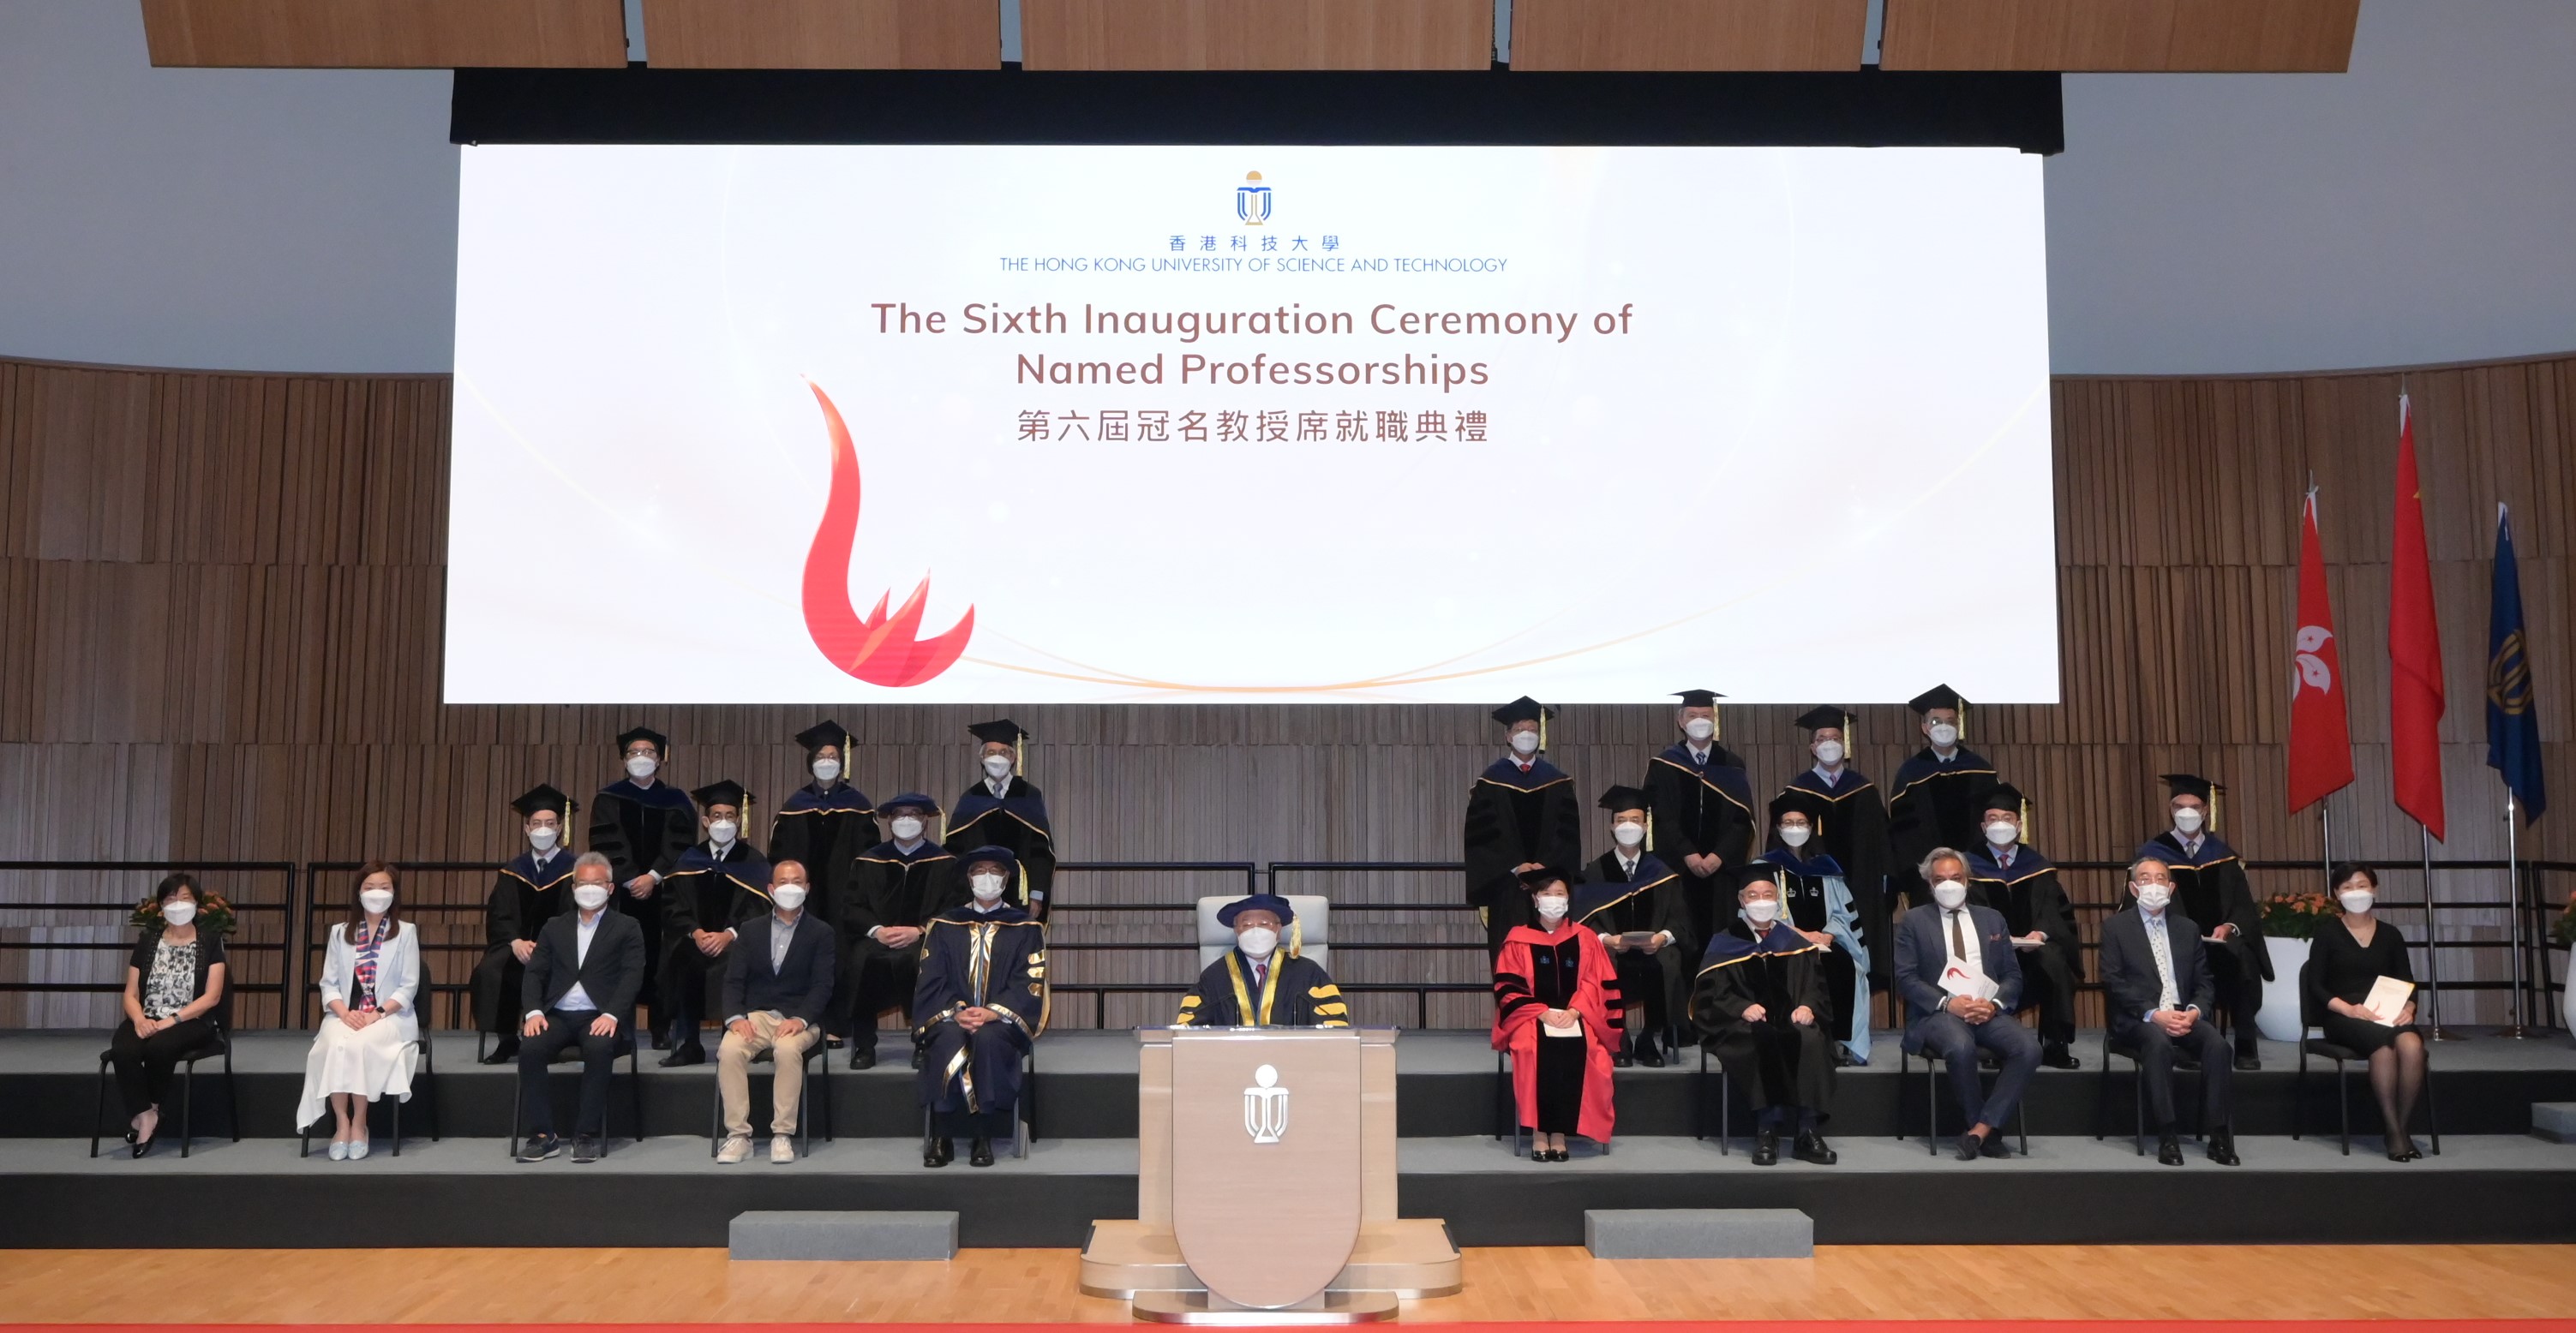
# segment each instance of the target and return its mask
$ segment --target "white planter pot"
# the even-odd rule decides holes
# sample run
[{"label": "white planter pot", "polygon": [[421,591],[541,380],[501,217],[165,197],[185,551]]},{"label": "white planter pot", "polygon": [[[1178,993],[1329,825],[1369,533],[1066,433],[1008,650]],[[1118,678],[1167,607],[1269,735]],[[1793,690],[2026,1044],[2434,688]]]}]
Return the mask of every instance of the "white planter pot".
[{"label": "white planter pot", "polygon": [[2299,976],[2310,955],[2311,940],[2303,938],[2266,937],[2266,945],[2275,977],[2264,984],[2257,1020],[2261,1035],[2268,1040],[2290,1043],[2300,1040],[2302,1036]]},{"label": "white planter pot", "polygon": [[[2562,994],[2562,1008],[2566,1031],[2576,1035],[2576,961],[2571,961],[2565,981],[2566,987]],[[2542,957],[2546,960],[2547,954],[2544,950]],[[2576,955],[2571,955],[2571,959],[2576,959]]]}]

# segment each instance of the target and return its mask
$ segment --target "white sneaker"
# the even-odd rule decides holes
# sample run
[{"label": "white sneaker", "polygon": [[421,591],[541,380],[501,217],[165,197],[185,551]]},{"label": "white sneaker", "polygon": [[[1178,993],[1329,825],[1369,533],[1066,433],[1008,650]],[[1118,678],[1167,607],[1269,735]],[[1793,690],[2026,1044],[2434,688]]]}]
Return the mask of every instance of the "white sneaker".
[{"label": "white sneaker", "polygon": [[736,1164],[745,1161],[750,1150],[750,1138],[744,1135],[729,1135],[723,1142],[717,1155],[717,1162],[724,1164]]},{"label": "white sneaker", "polygon": [[370,1143],[366,1140],[357,1140],[347,1144],[347,1159],[351,1161],[362,1160],[368,1156]]},{"label": "white sneaker", "polygon": [[773,1137],[770,1148],[770,1160],[776,1164],[790,1164],[796,1160],[794,1140],[791,1136],[779,1135]]},{"label": "white sneaker", "polygon": [[330,1145],[328,1155],[329,1160],[336,1161],[346,1160],[349,1155],[349,1146],[346,1142],[335,1140]]}]

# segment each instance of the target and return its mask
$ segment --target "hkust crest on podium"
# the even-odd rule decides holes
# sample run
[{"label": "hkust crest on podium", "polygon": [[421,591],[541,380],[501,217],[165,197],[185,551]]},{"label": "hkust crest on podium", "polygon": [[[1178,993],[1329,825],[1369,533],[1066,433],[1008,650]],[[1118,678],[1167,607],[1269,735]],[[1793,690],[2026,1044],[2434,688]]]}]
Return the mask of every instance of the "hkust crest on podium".
[{"label": "hkust crest on podium", "polygon": [[1353,1323],[1391,1318],[1401,1299],[1451,1294],[1460,1288],[1459,1256],[1443,1221],[1396,1217],[1395,1032],[1378,1029],[1235,1028],[1140,1031],[1139,1190],[1136,1220],[1096,1220],[1081,1263],[1085,1293],[1129,1300],[1140,1319],[1199,1324]]}]

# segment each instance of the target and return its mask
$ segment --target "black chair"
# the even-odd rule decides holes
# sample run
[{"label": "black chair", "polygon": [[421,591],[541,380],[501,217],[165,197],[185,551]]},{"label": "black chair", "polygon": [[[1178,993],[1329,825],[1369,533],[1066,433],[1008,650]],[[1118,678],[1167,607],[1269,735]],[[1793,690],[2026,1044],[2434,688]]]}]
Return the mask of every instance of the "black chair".
[{"label": "black chair", "polygon": [[[1033,1048],[1023,1052],[1021,1094],[1015,1109],[1014,1128],[1014,1156],[1026,1161],[1031,1146],[1036,1140],[1034,1125],[1035,1110],[1036,1065]],[[925,1104],[922,1108],[922,1138],[926,1144],[934,1135],[933,1111]]]},{"label": "black chair", "polygon": [[[440,1122],[437,1104],[432,1029],[424,1022],[417,1043],[419,1057],[412,1082],[413,1093],[422,1100],[431,1142],[440,1142]],[[404,1103],[400,1098],[381,1099],[389,1106],[390,1131],[392,1142],[391,1156],[400,1157],[403,1143],[402,1118]],[[299,1130],[299,1158],[309,1156],[312,1128],[309,1124]],[[366,1109],[370,1116],[377,1103],[371,1102]]]},{"label": "black chair", "polygon": [[[2135,1109],[2135,1126],[2133,1130],[2133,1147],[2137,1155],[2144,1156],[2144,1079],[2139,1047],[2135,1043],[2115,1040],[2107,1027],[2104,1033],[2102,1067],[2097,1078],[2097,1100],[2095,1122],[2095,1139],[2101,1142],[2106,1136],[2112,1068],[2111,1059],[2116,1056],[2130,1060]],[[2199,1066],[2182,1057],[2178,1051],[2175,1067],[2177,1073],[2198,1072]],[[2204,1138],[2207,1126],[2194,1124],[2194,1139]]]},{"label": "black chair", "polygon": [[[2318,1014],[2309,1001],[2309,975],[2314,960],[2302,966],[2299,977],[2302,1017],[2302,1029],[2297,1072],[2294,1082],[2292,1139],[2297,1140],[2303,1136],[2306,1106],[2305,1088],[2310,1055],[2334,1062],[2342,1155],[2349,1156],[2351,1140],[2347,1065],[2358,1062],[2367,1065],[2367,1054],[2323,1038]],[[2423,1102],[2433,1156],[2441,1153],[2435,1097],[2435,1080],[2430,1062],[2431,1042],[2426,1040],[2427,1058]]]},{"label": "black chair", "polygon": [[[1708,1135],[1709,1077],[1711,1070],[1711,1056],[1704,1044],[1699,1050],[1699,1068],[1694,1091],[1695,1139],[1704,1141]],[[1731,1079],[1721,1062],[1716,1067],[1717,1079],[1715,1097],[1718,1113],[1718,1139],[1722,1156],[1731,1154]]]},{"label": "black chair", "polygon": [[[631,1124],[635,1140],[640,1143],[644,1136],[643,1107],[639,1050],[631,1017],[621,1025],[611,1054],[611,1063],[622,1056],[627,1062]],[[514,1060],[513,1119],[510,1134],[504,1145],[505,1153],[514,1160],[522,1140],[524,1124],[524,1075]],[[581,1048],[576,1044],[562,1048],[551,1063],[560,1064],[578,1060]],[[602,1154],[610,1145],[612,1122],[602,1125]]]},{"label": "black chair", "polygon": [[[1915,1053],[1906,1050],[1900,1039],[1899,1110],[1896,1138],[1900,1142],[1907,1137],[1904,1124],[1902,1087],[1910,1071],[1910,1059],[1921,1058],[1926,1065],[1927,1154],[1938,1156],[1941,1144],[1938,1127],[1941,1096],[1939,1084],[1942,1061],[1936,1052]],[[2029,1154],[2025,1097],[2014,1106],[2014,1127],[2022,1154]],[[1978,1066],[1981,1082],[1985,1073],[2000,1069],[2000,1056],[1978,1047]]]},{"label": "black chair", "polygon": [[[1528,1150],[1522,1146],[1525,1132],[1534,1140],[1534,1131],[1528,1131],[1518,1123],[1516,1099],[1513,1092],[1507,1051],[1496,1051],[1496,1116],[1494,1138],[1498,1141],[1504,1137],[1507,1127],[1515,1156],[1525,1156]],[[1599,1155],[1609,1156],[1613,1148],[1610,1143],[1599,1143]]]},{"label": "black chair", "polygon": [[[813,1118],[809,1108],[819,1101],[826,1142],[833,1141],[834,1135],[831,1123],[830,1050],[823,1041],[817,1040],[804,1048],[801,1061],[805,1069],[805,1079],[799,1091],[797,1146],[800,1157],[810,1153]],[[711,1113],[710,1158],[720,1152],[724,1134],[722,1092],[719,1082]],[[775,1047],[770,1047],[753,1054],[749,1063],[775,1065]],[[814,1066],[817,1059],[822,1063],[819,1072]]]},{"label": "black chair", "polygon": [[[236,1088],[228,1032],[221,1017],[216,1018],[204,1039],[181,1054],[179,1061],[184,1067],[179,1125],[182,1158],[189,1157],[193,1144],[192,1119],[196,1065],[200,1060],[220,1058],[230,1141],[241,1141]],[[98,1157],[111,1077],[112,1047],[99,1054],[97,1094],[89,1156]]]}]

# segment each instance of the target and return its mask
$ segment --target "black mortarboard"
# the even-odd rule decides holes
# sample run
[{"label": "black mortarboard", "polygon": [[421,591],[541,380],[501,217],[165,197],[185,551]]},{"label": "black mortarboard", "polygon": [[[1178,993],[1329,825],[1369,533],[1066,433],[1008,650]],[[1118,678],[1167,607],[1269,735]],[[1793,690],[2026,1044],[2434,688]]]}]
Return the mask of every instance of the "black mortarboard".
[{"label": "black mortarboard", "polygon": [[1832,807],[1831,803],[1819,794],[1801,788],[1792,787],[1784,789],[1769,804],[1769,817],[1775,825],[1785,813],[1794,811],[1805,814],[1811,822],[1819,824]]},{"label": "black mortarboard", "polygon": [[2197,776],[2188,774],[2163,774],[2159,778],[2168,785],[2170,797],[2188,795],[2201,799],[2204,803],[2209,801],[2214,791],[2224,791],[2223,786]]},{"label": "black mortarboard", "polygon": [[1542,705],[1528,696],[1522,696],[1494,710],[1491,715],[1496,722],[1509,726],[1526,721],[1540,721],[1553,716],[1555,710]]},{"label": "black mortarboard", "polygon": [[540,784],[511,802],[511,807],[525,818],[530,818],[542,811],[551,811],[561,818],[565,818],[579,807],[568,796],[550,785]]},{"label": "black mortarboard", "polygon": [[994,863],[1003,866],[1006,879],[1016,881],[1020,871],[1020,862],[1010,850],[996,845],[986,845],[972,850],[960,858],[961,863],[970,869],[977,863]]},{"label": "black mortarboard", "polygon": [[1563,883],[1570,888],[1575,877],[1560,868],[1543,866],[1518,874],[1519,883],[1524,890],[1535,890],[1551,883]]},{"label": "black mortarboard", "polygon": [[1633,786],[1613,785],[1603,792],[1598,801],[1598,808],[1613,812],[1628,810],[1646,810],[1651,808],[1651,798],[1645,790]]},{"label": "black mortarboard", "polygon": [[911,807],[926,815],[938,815],[944,813],[938,802],[929,796],[918,793],[905,793],[879,804],[878,813],[890,815],[896,808]]},{"label": "black mortarboard", "polygon": [[1231,928],[1240,914],[1247,911],[1262,910],[1271,912],[1278,917],[1283,926],[1295,921],[1295,914],[1287,898],[1266,893],[1256,893],[1227,904],[1217,911],[1217,920],[1220,926]]},{"label": "black mortarboard", "polygon": [[981,742],[1014,745],[1031,734],[1012,720],[1005,718],[971,725],[967,730]]},{"label": "black mortarboard", "polygon": [[1823,728],[1848,729],[1850,714],[1846,708],[1835,705],[1823,705],[1811,709],[1800,715],[1794,720],[1794,725],[1812,732]]},{"label": "black mortarboard", "polygon": [[1714,707],[1718,699],[1725,697],[1720,693],[1704,689],[1691,689],[1676,693],[1683,707]]},{"label": "black mortarboard", "polygon": [[617,745],[621,756],[638,740],[650,742],[654,746],[657,756],[667,759],[669,750],[668,737],[645,726],[637,726],[621,734],[617,739]]},{"label": "black mortarboard", "polygon": [[2009,784],[1999,783],[1990,790],[1983,803],[1982,810],[2007,810],[2015,812],[2017,816],[2028,814],[2029,804],[2027,797],[2018,789]]},{"label": "black mortarboard", "polygon": [[825,720],[798,733],[794,738],[810,755],[826,745],[842,749],[846,761],[849,737],[846,729],[835,721]]},{"label": "black mortarboard", "polygon": [[744,804],[749,795],[739,782],[728,779],[691,790],[691,797],[703,808],[719,805],[729,805],[739,810]]},{"label": "black mortarboard", "polygon": [[1908,701],[1908,707],[1919,716],[1935,708],[1961,709],[1967,706],[1967,702],[1952,687],[1942,684]]}]

